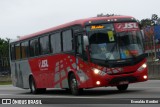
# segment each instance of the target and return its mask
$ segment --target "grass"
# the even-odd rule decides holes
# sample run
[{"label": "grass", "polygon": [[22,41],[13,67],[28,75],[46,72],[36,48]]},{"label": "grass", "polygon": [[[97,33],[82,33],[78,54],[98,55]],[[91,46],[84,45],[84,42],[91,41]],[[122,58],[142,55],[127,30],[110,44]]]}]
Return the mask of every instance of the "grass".
[{"label": "grass", "polygon": [[0,76],[0,85],[8,85],[12,84],[10,75],[6,76]]},{"label": "grass", "polygon": [[11,85],[13,83],[10,81],[0,81],[0,85]]}]

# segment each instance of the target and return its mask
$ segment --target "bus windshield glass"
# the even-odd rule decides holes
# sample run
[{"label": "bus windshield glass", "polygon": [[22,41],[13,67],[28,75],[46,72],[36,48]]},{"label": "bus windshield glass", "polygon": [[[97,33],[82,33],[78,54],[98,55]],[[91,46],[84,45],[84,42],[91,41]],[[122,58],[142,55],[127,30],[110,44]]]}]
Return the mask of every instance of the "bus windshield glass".
[{"label": "bus windshield glass", "polygon": [[121,60],[130,58],[134,58],[142,54],[143,54],[143,48],[142,37],[141,33],[139,29],[137,30],[130,30],[116,31],[114,28],[113,24],[101,24],[103,25],[99,25],[93,26],[94,25],[88,26],[86,27],[87,33],[88,37],[89,35],[89,39],[91,54],[91,58],[95,59],[104,60]]}]

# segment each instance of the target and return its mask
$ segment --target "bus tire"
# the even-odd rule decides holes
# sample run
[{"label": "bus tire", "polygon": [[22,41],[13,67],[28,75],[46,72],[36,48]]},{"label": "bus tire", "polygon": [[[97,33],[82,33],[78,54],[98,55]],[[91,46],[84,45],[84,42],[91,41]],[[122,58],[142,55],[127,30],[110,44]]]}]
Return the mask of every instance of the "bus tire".
[{"label": "bus tire", "polygon": [[118,85],[117,88],[119,91],[123,91],[127,90],[128,86],[128,84],[123,84],[125,85]]},{"label": "bus tire", "polygon": [[80,93],[80,91],[81,93],[83,89],[81,87],[79,90],[78,86],[78,83],[76,78],[74,74],[72,73],[69,78],[69,84],[70,90],[73,95],[79,95]]},{"label": "bus tire", "polygon": [[46,92],[46,88],[36,88],[36,86],[35,81],[33,77],[31,77],[29,81],[30,89],[31,93],[34,94],[38,94]]},{"label": "bus tire", "polygon": [[46,92],[46,88],[40,88],[38,89],[40,94],[41,94]]}]

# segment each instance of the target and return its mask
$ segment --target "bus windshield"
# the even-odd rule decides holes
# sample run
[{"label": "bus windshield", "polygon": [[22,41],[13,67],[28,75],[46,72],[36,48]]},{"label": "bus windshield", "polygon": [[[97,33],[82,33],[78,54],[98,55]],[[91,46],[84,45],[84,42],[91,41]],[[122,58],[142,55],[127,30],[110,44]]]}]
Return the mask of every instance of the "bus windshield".
[{"label": "bus windshield", "polygon": [[[91,26],[90,28],[94,28],[94,30],[88,30],[89,41],[90,45],[91,54],[91,58],[95,59],[104,60],[118,60],[131,58],[135,58],[135,57],[140,55],[143,54],[143,49],[142,36],[140,30],[130,31],[116,32],[113,27],[112,24],[106,24],[104,25],[103,25],[96,27]],[[106,26],[109,26],[107,25],[111,26],[106,29],[105,25]],[[89,29],[88,27],[87,29]]]}]

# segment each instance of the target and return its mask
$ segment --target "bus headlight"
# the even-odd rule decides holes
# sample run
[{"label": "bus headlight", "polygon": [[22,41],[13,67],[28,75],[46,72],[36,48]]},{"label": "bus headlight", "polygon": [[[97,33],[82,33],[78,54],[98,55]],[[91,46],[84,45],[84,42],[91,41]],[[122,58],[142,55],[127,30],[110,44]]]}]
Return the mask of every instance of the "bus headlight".
[{"label": "bus headlight", "polygon": [[102,71],[96,68],[91,69],[93,70],[94,74],[103,76],[107,74],[106,73],[105,71]]},{"label": "bus headlight", "polygon": [[140,71],[144,70],[147,66],[147,64],[145,62],[144,64],[140,66],[137,70]]},{"label": "bus headlight", "polygon": [[98,69],[94,68],[94,70],[93,68],[94,74],[99,74],[101,71]]}]

